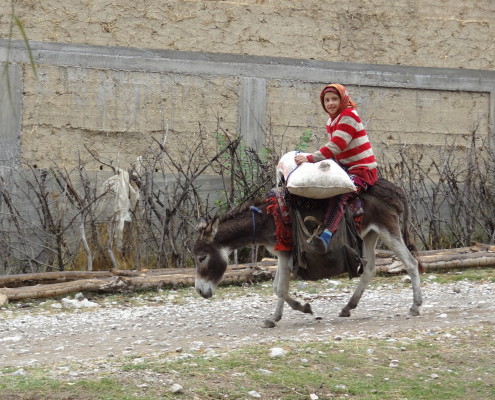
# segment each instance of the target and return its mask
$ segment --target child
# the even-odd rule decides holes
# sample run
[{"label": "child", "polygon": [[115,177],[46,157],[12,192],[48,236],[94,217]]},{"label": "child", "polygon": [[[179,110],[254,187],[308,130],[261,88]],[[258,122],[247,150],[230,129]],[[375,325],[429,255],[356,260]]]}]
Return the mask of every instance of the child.
[{"label": "child", "polygon": [[346,170],[356,187],[356,192],[339,195],[335,206],[327,210],[324,223],[325,228],[320,236],[314,238],[314,243],[323,252],[327,251],[332,237],[344,215],[346,203],[352,198],[362,192],[375,183],[378,177],[377,170],[377,164],[368,136],[360,119],[355,109],[356,105],[350,98],[345,87],[339,84],[329,84],[323,89],[320,95],[321,104],[330,117],[326,126],[330,141],[314,153],[307,156],[299,154],[295,156],[295,161],[298,165],[305,162],[313,163],[326,159],[333,159]]}]

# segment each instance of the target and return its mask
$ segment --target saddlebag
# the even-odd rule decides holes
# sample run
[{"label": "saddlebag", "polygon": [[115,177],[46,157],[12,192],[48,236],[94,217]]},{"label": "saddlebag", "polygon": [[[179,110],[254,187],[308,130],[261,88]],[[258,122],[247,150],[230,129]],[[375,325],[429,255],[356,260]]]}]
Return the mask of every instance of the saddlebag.
[{"label": "saddlebag", "polygon": [[353,219],[347,206],[345,215],[331,240],[329,250],[324,254],[320,254],[311,242],[314,235],[319,235],[323,229],[322,222],[325,210],[320,207],[314,208],[306,208],[292,207],[293,251],[292,263],[291,267],[293,274],[304,280],[315,280],[332,277],[347,272],[350,278],[359,276],[366,261],[362,257],[362,240],[355,227]]}]

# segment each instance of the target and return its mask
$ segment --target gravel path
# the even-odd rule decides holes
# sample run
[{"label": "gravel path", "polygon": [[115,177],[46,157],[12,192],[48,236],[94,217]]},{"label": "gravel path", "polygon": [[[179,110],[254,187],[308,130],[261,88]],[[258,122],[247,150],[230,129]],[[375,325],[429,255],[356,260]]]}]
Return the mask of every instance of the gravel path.
[{"label": "gravel path", "polygon": [[174,354],[197,350],[211,351],[289,338],[296,341],[325,340],[337,340],[350,337],[387,337],[419,335],[447,329],[465,329],[482,325],[495,326],[495,283],[462,281],[454,284],[436,284],[434,277],[425,277],[423,284],[424,304],[421,317],[408,317],[407,312],[412,300],[412,290],[400,284],[386,285],[366,291],[358,307],[350,318],[338,318],[338,313],[350,296],[350,290],[337,281],[326,281],[318,294],[309,294],[308,286],[303,282],[293,284],[300,300],[310,301],[316,315],[305,315],[287,308],[281,322],[273,329],[262,328],[262,319],[273,311],[275,300],[274,295],[263,295],[247,288],[208,300],[201,299],[192,289],[179,292],[161,291],[133,298],[126,303],[111,297],[92,299],[52,301],[30,304],[28,308],[21,304],[0,310],[0,367],[22,368],[27,366],[52,365],[74,361],[103,363],[113,358],[128,355],[143,357],[166,353]]}]

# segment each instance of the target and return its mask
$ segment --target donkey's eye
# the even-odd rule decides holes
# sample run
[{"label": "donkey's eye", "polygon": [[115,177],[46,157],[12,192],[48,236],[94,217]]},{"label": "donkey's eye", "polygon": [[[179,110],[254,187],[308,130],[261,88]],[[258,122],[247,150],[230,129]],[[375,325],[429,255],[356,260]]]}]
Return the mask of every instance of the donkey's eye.
[{"label": "donkey's eye", "polygon": [[200,256],[199,258],[198,256],[198,260],[201,264],[202,263],[206,260],[207,256]]}]

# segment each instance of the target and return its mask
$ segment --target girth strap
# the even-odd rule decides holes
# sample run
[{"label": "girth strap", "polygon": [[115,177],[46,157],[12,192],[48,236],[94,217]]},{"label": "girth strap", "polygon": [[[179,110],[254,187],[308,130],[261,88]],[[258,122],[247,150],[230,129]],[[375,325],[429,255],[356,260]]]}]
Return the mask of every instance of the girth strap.
[{"label": "girth strap", "polygon": [[250,206],[250,208],[252,212],[252,235],[253,233],[252,240],[253,244],[255,243],[256,227],[255,215],[258,214],[262,214],[262,211],[258,208],[254,206]]}]

